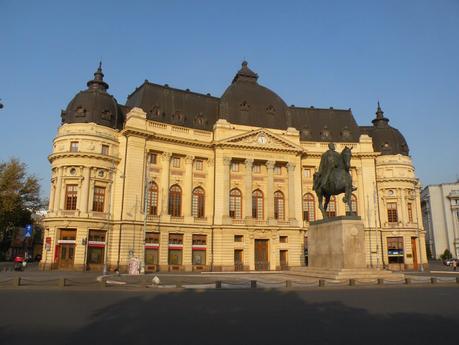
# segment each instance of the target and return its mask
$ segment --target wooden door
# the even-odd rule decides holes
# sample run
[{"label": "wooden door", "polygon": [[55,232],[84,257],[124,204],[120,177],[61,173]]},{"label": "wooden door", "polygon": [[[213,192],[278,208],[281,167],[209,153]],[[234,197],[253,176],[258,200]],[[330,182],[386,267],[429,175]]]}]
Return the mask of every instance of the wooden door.
[{"label": "wooden door", "polygon": [[243,250],[237,249],[235,250],[234,251],[234,259],[235,271],[242,271],[243,269]]},{"label": "wooden door", "polygon": [[262,271],[264,271],[269,270],[269,266],[268,245],[268,240],[264,240],[259,239],[261,240],[255,240],[255,270]]},{"label": "wooden door", "polygon": [[74,263],[75,244],[61,244],[59,250],[59,268],[72,268]]},{"label": "wooden door", "polygon": [[280,250],[280,264],[281,270],[286,270],[288,267],[288,251],[286,250]]},{"label": "wooden door", "polygon": [[418,266],[417,249],[416,242],[417,238],[416,237],[412,237],[411,240],[412,252],[413,264],[413,268],[414,270],[418,270]]}]

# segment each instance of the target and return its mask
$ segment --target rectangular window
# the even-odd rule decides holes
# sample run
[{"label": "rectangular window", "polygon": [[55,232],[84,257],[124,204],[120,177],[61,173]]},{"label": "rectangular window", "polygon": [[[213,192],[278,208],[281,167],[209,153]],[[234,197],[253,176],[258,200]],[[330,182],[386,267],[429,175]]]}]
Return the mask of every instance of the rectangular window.
[{"label": "rectangular window", "polygon": [[104,212],[105,191],[105,187],[94,186],[94,190],[93,207],[93,211],[98,212]]},{"label": "rectangular window", "polygon": [[158,249],[152,248],[145,248],[145,265],[155,265],[159,264],[159,253]]},{"label": "rectangular window", "polygon": [[169,254],[168,261],[169,265],[182,265],[182,250],[169,249]]},{"label": "rectangular window", "polygon": [[193,248],[192,253],[192,264],[195,265],[205,265],[206,263],[206,251],[204,250],[194,250]]},{"label": "rectangular window", "polygon": [[160,234],[158,233],[151,232],[147,232],[145,235],[145,243],[148,244],[159,244],[159,238]]},{"label": "rectangular window", "polygon": [[76,210],[77,200],[77,190],[78,186],[76,185],[66,185],[65,205],[65,209],[68,210]]},{"label": "rectangular window", "polygon": [[413,223],[413,214],[412,203],[408,203],[407,205],[408,215],[408,219],[410,223]]},{"label": "rectangular window", "polygon": [[281,244],[282,243],[288,243],[288,236],[280,236],[279,240]]},{"label": "rectangular window", "polygon": [[183,234],[169,234],[169,245],[183,245]]},{"label": "rectangular window", "polygon": [[252,168],[253,173],[261,173],[261,165],[259,164],[254,164]]},{"label": "rectangular window", "polygon": [[178,157],[172,157],[172,160],[171,161],[172,167],[176,168],[180,168],[180,158]]},{"label": "rectangular window", "polygon": [[203,160],[197,159],[194,164],[195,164],[195,170],[200,171],[204,170],[203,169]]},{"label": "rectangular window", "polygon": [[192,245],[195,246],[204,246],[206,245],[206,241],[207,237],[206,235],[192,235]]},{"label": "rectangular window", "polygon": [[389,203],[387,204],[387,208],[388,222],[391,223],[398,223],[398,222],[397,203]]},{"label": "rectangular window", "polygon": [[149,155],[149,164],[154,165],[158,164],[157,163],[157,153],[154,153],[150,152]]},{"label": "rectangular window", "polygon": [[388,237],[387,240],[387,246],[389,263],[404,263],[404,252],[403,237]]},{"label": "rectangular window", "polygon": [[232,162],[231,165],[231,171],[234,172],[239,172],[239,163],[237,162]]},{"label": "rectangular window", "polygon": [[275,166],[274,167],[274,174],[277,175],[281,175],[281,167],[277,165]]},{"label": "rectangular window", "polygon": [[90,264],[100,264],[100,265],[104,263],[104,255],[105,247],[93,247],[89,246],[88,248],[88,252],[87,263]]},{"label": "rectangular window", "polygon": [[100,230],[90,230],[89,232],[88,241],[91,242],[105,242],[106,236],[106,231]]},{"label": "rectangular window", "polygon": [[243,242],[243,235],[235,235],[234,238],[234,242]]},{"label": "rectangular window", "polygon": [[109,155],[109,145],[102,145],[101,150],[101,154],[104,155]]},{"label": "rectangular window", "polygon": [[303,168],[303,177],[308,179],[309,178],[313,177],[312,176],[312,169],[308,167],[307,168]]},{"label": "rectangular window", "polygon": [[77,141],[72,141],[70,144],[70,152],[78,152],[78,146],[79,142]]}]

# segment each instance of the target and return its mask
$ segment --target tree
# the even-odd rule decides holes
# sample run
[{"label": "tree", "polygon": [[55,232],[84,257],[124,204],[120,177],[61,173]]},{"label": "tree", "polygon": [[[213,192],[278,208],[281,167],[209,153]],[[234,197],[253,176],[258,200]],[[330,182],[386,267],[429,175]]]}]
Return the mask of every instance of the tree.
[{"label": "tree", "polygon": [[38,210],[42,204],[39,196],[40,190],[40,186],[37,178],[33,175],[28,174],[26,164],[19,161],[18,159],[13,158],[6,162],[0,162],[0,252],[6,251],[10,244],[10,236],[7,234],[17,227],[23,227],[27,224],[32,224],[32,213]]}]

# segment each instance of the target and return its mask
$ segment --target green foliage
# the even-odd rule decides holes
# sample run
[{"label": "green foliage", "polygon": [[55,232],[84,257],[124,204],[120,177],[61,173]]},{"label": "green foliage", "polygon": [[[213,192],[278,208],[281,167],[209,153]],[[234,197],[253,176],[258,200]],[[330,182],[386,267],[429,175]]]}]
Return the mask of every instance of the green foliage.
[{"label": "green foliage", "polygon": [[440,254],[440,258],[443,260],[446,260],[452,258],[452,256],[451,252],[447,249],[446,248],[444,252],[441,256]]},{"label": "green foliage", "polygon": [[38,210],[42,204],[39,196],[40,188],[38,180],[35,176],[28,174],[26,165],[17,159],[13,158],[6,162],[0,162],[0,250],[8,246],[6,233],[16,227],[23,227],[27,224],[32,223],[32,213]]}]

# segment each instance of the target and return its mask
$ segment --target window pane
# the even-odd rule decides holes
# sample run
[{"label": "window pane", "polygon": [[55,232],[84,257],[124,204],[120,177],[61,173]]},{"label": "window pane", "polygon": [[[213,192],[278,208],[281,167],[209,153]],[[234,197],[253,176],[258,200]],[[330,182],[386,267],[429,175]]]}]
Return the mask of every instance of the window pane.
[{"label": "window pane", "polygon": [[204,250],[193,250],[192,253],[192,264],[195,265],[205,265],[206,261],[206,251]]}]

